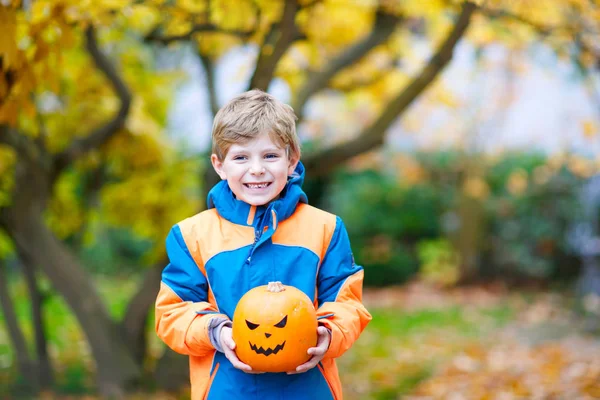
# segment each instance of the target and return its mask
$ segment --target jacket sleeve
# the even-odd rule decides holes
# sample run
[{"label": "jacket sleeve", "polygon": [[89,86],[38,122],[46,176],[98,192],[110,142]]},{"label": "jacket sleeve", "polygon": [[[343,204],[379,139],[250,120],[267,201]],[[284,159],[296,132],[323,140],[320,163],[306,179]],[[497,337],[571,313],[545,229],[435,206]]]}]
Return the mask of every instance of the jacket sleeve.
[{"label": "jacket sleeve", "polygon": [[371,319],[371,316],[362,303],[362,288],[364,273],[363,267],[355,265],[347,232],[341,219],[337,216],[336,225],[330,243],[319,270],[317,281],[317,294],[318,304],[317,315],[319,319],[319,324],[327,327],[331,332],[331,342],[325,357],[336,358],[340,356],[351,347]]},{"label": "jacket sleeve", "polygon": [[201,356],[211,354],[214,349],[209,336],[209,329],[212,320],[216,321],[228,317],[219,313],[214,305],[208,302],[208,281],[189,251],[182,236],[180,228],[176,225],[171,230],[166,240],[166,250],[170,262],[163,271],[161,284],[155,306],[155,327],[157,334],[170,348],[179,353],[188,355]]}]

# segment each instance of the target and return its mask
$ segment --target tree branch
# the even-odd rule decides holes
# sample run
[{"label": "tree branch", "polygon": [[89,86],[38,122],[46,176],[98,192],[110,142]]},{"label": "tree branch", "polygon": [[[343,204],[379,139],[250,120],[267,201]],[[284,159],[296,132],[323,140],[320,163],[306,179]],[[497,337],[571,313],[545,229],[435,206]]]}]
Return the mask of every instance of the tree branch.
[{"label": "tree branch", "polygon": [[48,340],[45,328],[46,327],[43,307],[49,293],[45,293],[39,288],[34,265],[28,260],[22,258],[22,265],[23,273],[27,286],[31,303],[31,318],[33,325],[34,331],[37,365],[37,371],[35,379],[39,388],[43,389],[47,389],[51,387],[54,381],[54,371],[49,357],[48,348]]},{"label": "tree branch", "polygon": [[149,33],[144,39],[144,41],[161,43],[166,45],[178,41],[184,41],[191,40],[194,34],[202,32],[216,32],[234,35],[245,39],[251,36],[254,32],[254,30],[247,31],[239,30],[225,30],[210,23],[203,24],[194,25],[190,31],[184,34],[167,36],[161,36],[156,29]]},{"label": "tree branch", "polygon": [[250,81],[249,89],[260,89],[266,91],[273,77],[278,62],[297,37],[297,27],[295,23],[295,18],[298,8],[297,0],[286,0],[281,20],[276,23],[272,24],[270,29],[266,36],[263,44],[261,47],[259,55],[253,75]]},{"label": "tree branch", "polygon": [[454,48],[469,26],[470,19],[477,7],[474,3],[465,2],[455,25],[451,32],[419,74],[399,95],[390,102],[387,108],[372,125],[368,127],[354,139],[314,154],[307,157],[304,162],[308,174],[315,176],[326,174],[341,163],[357,155],[377,147],[383,144],[385,134],[387,129],[393,122],[425,89],[438,75],[451,60]]},{"label": "tree branch", "polygon": [[370,76],[362,76],[344,85],[338,85],[336,86],[328,85],[327,88],[334,90],[340,91],[345,93],[354,90],[367,87],[374,84],[380,80],[389,73],[393,72],[400,64],[400,60],[393,60],[389,65],[385,66],[380,69],[375,73]]},{"label": "tree branch", "polygon": [[[592,78],[592,74],[589,69],[589,68],[585,66],[580,57],[578,53],[571,56],[573,62],[582,76],[586,84],[585,87],[590,97],[592,103],[594,103],[594,108],[596,112],[598,117],[600,117],[600,94],[595,89],[595,84]],[[590,52],[590,54],[593,54],[593,50],[588,48],[582,40],[580,35],[575,35],[575,48],[579,48],[581,52],[581,50]],[[594,54],[595,59],[597,65],[600,58]]]},{"label": "tree branch", "polygon": [[529,20],[524,17],[517,14],[512,13],[508,11],[500,9],[495,9],[484,7],[480,7],[480,12],[484,15],[492,19],[507,19],[515,21],[529,26],[535,30],[539,34],[543,37],[547,36],[560,27],[555,27],[545,26],[536,22]]},{"label": "tree branch", "polygon": [[327,83],[339,72],[359,60],[375,47],[386,41],[394,31],[401,18],[392,15],[386,14],[380,11],[377,14],[373,29],[367,37],[347,50],[342,52],[339,56],[330,62],[327,67],[320,71],[315,72],[307,76],[305,85],[300,89],[291,104],[300,119],[301,119],[304,106],[310,97],[319,91],[326,87]]},{"label": "tree branch", "polygon": [[42,162],[43,167],[47,170],[48,164],[44,160],[42,149],[38,146],[36,142],[27,136],[21,134],[10,126],[4,124],[0,124],[0,144],[3,144],[13,148],[19,155],[21,157],[31,162],[37,163]]},{"label": "tree branch", "polygon": [[38,387],[36,377],[36,364],[29,353],[26,339],[17,317],[15,310],[15,306],[8,289],[7,277],[5,273],[5,261],[0,258],[0,308],[3,312],[7,332],[9,337],[13,344],[17,366],[22,377],[30,380],[30,389],[37,391]]},{"label": "tree branch", "polygon": [[[47,154],[46,140],[48,135],[46,127],[41,113],[38,111],[36,114],[36,120],[38,127],[38,131],[39,129],[38,135],[36,139],[36,143],[41,152]],[[35,96],[32,96],[32,102],[37,105],[37,101]]]},{"label": "tree branch", "polygon": [[0,126],[0,144],[2,144],[15,148],[19,147],[18,146],[18,137],[17,139],[16,134],[8,125],[2,124]]},{"label": "tree branch", "polygon": [[22,135],[15,129],[11,126],[6,124],[0,124],[0,143],[11,147],[20,154],[27,157],[31,160],[35,159],[36,150],[33,140],[26,136]]},{"label": "tree branch", "polygon": [[219,107],[216,90],[215,70],[215,66],[212,60],[198,51],[197,54],[204,68],[206,80],[206,87],[211,111],[213,118],[219,110]]},{"label": "tree branch", "polygon": [[54,160],[53,181],[57,177],[64,168],[76,159],[91,150],[97,148],[103,144],[120,129],[124,126],[130,107],[132,100],[132,95],[119,74],[108,58],[99,50],[94,26],[90,26],[86,31],[86,47],[96,66],[106,77],[115,91],[120,100],[121,104],[119,110],[112,120],[94,130],[89,134],[83,138],[74,140],[68,148],[56,155]]}]

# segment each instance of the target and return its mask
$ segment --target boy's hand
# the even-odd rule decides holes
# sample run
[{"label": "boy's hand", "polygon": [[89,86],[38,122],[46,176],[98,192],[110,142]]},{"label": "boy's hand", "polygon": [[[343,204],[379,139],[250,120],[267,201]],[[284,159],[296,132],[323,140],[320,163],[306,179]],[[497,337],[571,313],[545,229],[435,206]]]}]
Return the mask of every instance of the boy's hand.
[{"label": "boy's hand", "polygon": [[231,362],[234,367],[243,371],[247,373],[261,373],[252,370],[250,366],[240,361],[235,352],[236,344],[232,337],[232,327],[225,326],[221,329],[220,336],[220,340],[223,351],[227,359]]},{"label": "boy's hand", "polygon": [[323,326],[317,327],[318,339],[316,347],[309,348],[307,353],[313,356],[313,357],[303,364],[297,367],[295,371],[289,372],[287,373],[290,374],[303,373],[315,367],[323,358],[329,347],[331,338],[329,330]]}]

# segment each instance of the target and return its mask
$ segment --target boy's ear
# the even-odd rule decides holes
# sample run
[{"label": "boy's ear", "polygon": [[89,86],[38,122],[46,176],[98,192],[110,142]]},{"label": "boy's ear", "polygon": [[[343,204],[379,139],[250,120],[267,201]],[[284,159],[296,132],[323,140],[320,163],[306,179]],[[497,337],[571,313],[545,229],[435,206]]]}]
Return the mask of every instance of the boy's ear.
[{"label": "boy's ear", "polygon": [[226,174],[223,168],[223,162],[219,159],[217,155],[213,153],[212,155],[211,153],[211,162],[214,169],[221,179],[226,180]]},{"label": "boy's ear", "polygon": [[299,158],[296,156],[292,156],[289,161],[288,174],[286,175],[290,176],[293,174],[299,161]]}]

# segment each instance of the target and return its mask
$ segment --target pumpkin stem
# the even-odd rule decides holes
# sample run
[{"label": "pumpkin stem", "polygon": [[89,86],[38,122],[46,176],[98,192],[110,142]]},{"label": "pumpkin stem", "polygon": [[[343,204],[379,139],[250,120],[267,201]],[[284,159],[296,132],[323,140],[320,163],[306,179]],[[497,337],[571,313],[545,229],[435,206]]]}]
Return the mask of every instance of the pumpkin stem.
[{"label": "pumpkin stem", "polygon": [[280,281],[275,281],[277,282],[269,282],[267,287],[267,291],[270,292],[277,293],[281,292],[285,290],[285,288]]}]

